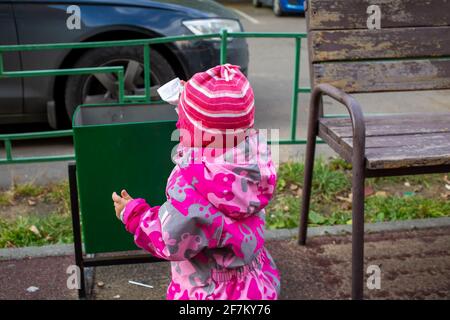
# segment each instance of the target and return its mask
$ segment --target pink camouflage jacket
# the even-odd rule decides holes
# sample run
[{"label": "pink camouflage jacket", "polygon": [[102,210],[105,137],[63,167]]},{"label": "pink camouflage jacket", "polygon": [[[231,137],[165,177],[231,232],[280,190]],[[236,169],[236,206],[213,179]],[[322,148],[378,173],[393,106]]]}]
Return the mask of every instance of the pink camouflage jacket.
[{"label": "pink camouflage jacket", "polygon": [[253,135],[234,148],[229,149],[222,156],[205,155],[204,148],[196,148],[179,146],[174,159],[176,165],[169,178],[166,189],[167,202],[160,206],[149,206],[144,199],[134,199],[126,205],[123,216],[123,221],[128,231],[133,234],[136,245],[157,257],[171,261],[172,280],[167,291],[167,299],[250,299],[254,300],[269,299],[277,299],[280,285],[279,273],[271,256],[264,246],[265,208],[272,197],[276,183],[276,172],[266,143],[259,142],[257,136]]}]

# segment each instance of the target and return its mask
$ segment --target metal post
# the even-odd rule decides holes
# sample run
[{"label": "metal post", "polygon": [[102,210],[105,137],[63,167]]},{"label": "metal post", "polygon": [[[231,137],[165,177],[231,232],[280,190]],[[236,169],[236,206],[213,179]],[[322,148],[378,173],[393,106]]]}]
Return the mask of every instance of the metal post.
[{"label": "metal post", "polygon": [[364,160],[365,146],[365,140],[362,138],[354,135],[353,142],[354,146],[352,162],[352,195],[353,199],[352,204],[352,299],[360,300],[363,299],[364,275],[364,203],[365,197],[364,193],[365,173],[365,164]]},{"label": "metal post", "polygon": [[6,159],[7,161],[11,161],[12,159],[12,150],[11,152],[12,146],[11,141],[10,139],[6,139],[4,140],[6,155]]},{"label": "metal post", "polygon": [[295,38],[295,55],[294,68],[293,91],[292,95],[291,114],[291,141],[295,141],[296,139],[297,112],[298,106],[299,83],[300,61],[301,38]]},{"label": "metal post", "polygon": [[307,142],[305,157],[304,178],[302,197],[301,214],[299,232],[299,245],[305,245],[307,234],[307,227],[310,205],[312,186],[313,170],[317,135],[318,131],[318,127],[319,109],[318,104],[321,98],[321,92],[317,89],[312,92],[310,105],[308,125]]},{"label": "metal post", "polygon": [[145,94],[145,98],[146,102],[150,102],[151,99],[150,94],[151,94],[150,89],[151,84],[150,83],[150,46],[148,45],[144,45],[144,53],[143,51],[144,57],[144,76]]},{"label": "metal post", "polygon": [[124,102],[124,90],[125,92],[124,83],[124,73],[123,69],[117,72],[118,79],[119,93],[119,102],[122,103]]},{"label": "metal post", "polygon": [[4,53],[0,52],[0,76],[2,75],[4,71],[3,58],[3,54]]},{"label": "metal post", "polygon": [[70,192],[71,208],[72,218],[73,236],[75,255],[75,262],[79,269],[80,275],[80,285],[78,293],[80,299],[86,299],[86,287],[84,273],[84,266],[82,246],[82,242],[79,211],[78,196],[76,177],[76,163],[69,163],[68,168],[69,184]]},{"label": "metal post", "polygon": [[220,57],[220,64],[225,64],[227,61],[227,47],[228,37],[228,33],[227,29],[222,29],[221,32],[221,38]]}]

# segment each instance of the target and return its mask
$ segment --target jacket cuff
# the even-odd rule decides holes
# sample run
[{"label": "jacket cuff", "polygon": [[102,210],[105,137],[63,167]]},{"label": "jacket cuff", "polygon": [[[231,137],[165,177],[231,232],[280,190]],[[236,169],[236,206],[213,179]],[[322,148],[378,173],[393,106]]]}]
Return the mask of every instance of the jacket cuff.
[{"label": "jacket cuff", "polygon": [[125,225],[127,231],[134,233],[137,228],[139,224],[141,215],[146,211],[149,207],[145,200],[141,198],[137,198],[139,199],[134,199],[128,202],[124,209],[123,215],[121,220]]}]

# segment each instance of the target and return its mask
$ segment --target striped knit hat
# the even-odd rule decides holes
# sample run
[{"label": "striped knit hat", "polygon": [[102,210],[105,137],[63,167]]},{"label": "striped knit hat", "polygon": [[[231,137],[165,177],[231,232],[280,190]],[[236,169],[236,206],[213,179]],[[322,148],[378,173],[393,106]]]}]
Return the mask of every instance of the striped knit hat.
[{"label": "striped knit hat", "polygon": [[178,128],[188,130],[192,136],[195,130],[213,135],[221,135],[225,136],[230,133],[230,129],[235,134],[244,132],[248,129],[253,127],[254,123],[254,96],[253,91],[247,79],[237,66],[229,64],[215,66],[204,72],[196,73],[185,85],[180,97],[178,108],[179,112],[179,119]]}]

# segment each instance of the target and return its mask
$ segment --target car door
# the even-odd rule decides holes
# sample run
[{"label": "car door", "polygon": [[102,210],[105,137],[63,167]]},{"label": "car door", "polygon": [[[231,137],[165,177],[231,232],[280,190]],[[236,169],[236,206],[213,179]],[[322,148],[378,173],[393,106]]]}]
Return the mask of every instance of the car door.
[{"label": "car door", "polygon": [[[20,115],[23,111],[23,80],[20,78],[0,78],[0,115],[11,114],[15,114]],[[0,45],[14,45],[18,44],[17,31],[16,29],[12,4],[9,2],[0,0]],[[7,71],[21,70],[20,54],[17,52],[7,52],[3,54],[3,59],[4,69]]]}]

